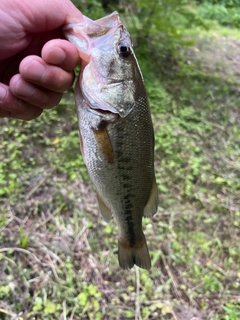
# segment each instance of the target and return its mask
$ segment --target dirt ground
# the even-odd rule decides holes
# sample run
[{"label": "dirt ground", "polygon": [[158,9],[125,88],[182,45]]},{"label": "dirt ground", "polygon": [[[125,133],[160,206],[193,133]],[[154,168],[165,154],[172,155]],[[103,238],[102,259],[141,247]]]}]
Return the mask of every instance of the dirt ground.
[{"label": "dirt ground", "polygon": [[218,76],[222,79],[227,80],[231,84],[240,84],[240,41],[234,38],[230,37],[214,37],[210,39],[201,38],[196,41],[196,45],[192,47],[187,50],[187,60],[191,63],[192,61],[196,61],[199,63],[199,67],[203,70]]}]

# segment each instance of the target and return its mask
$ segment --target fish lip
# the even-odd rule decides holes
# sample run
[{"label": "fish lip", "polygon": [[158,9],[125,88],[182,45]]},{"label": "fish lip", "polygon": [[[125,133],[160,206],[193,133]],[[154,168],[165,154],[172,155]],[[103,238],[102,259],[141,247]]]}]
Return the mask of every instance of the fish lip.
[{"label": "fish lip", "polygon": [[109,124],[113,124],[117,122],[119,118],[120,117],[118,113],[114,113],[110,111],[97,108],[92,108],[88,103],[88,112],[89,112],[95,116],[97,116],[104,120]]},{"label": "fish lip", "polygon": [[119,114],[114,108],[110,108],[98,103],[94,104],[91,102],[90,102],[88,98],[84,93],[80,87],[81,94],[86,103],[88,107],[88,111],[93,114],[101,117],[105,117],[109,120],[114,123],[115,122],[118,120],[120,115]]},{"label": "fish lip", "polygon": [[[112,106],[104,106],[103,104],[95,102],[91,99],[90,100],[89,95],[84,92],[82,87],[83,86],[79,85],[80,93],[82,97],[85,101],[88,107],[92,113],[97,114],[107,114],[111,113],[114,114],[118,114],[117,110],[116,109],[111,107]],[[80,74],[79,79],[76,85],[80,84],[83,80],[82,78],[82,74]]]},{"label": "fish lip", "polygon": [[114,116],[118,117],[119,115],[119,114],[115,112],[115,113],[108,110],[104,110],[101,108],[92,108],[88,103],[89,110],[88,108],[89,112],[90,112],[97,115],[104,116],[110,116],[110,117]]},{"label": "fish lip", "polygon": [[85,100],[90,109],[94,110],[98,110],[99,113],[109,113],[118,114],[118,111],[114,108],[108,105],[104,105],[100,103],[96,102],[93,102],[93,101],[89,99],[88,95],[83,92],[82,93],[83,97]]}]

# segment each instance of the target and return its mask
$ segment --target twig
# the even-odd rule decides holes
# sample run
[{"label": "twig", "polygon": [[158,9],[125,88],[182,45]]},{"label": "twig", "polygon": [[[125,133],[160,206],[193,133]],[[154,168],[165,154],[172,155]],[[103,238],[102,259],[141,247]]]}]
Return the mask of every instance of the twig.
[{"label": "twig", "polygon": [[181,299],[181,294],[178,289],[178,284],[172,272],[171,271],[171,270],[167,263],[164,255],[162,251],[161,257],[165,268],[167,272],[169,277],[172,279],[173,289],[177,298]]},{"label": "twig", "polygon": [[60,279],[57,274],[56,269],[53,263],[49,254],[47,254],[48,258],[50,261],[47,265],[50,266],[52,271],[55,278],[59,283]]},{"label": "twig", "polygon": [[174,320],[178,320],[178,318],[176,314],[177,313],[175,313],[173,308],[171,308],[171,313],[174,319]]},{"label": "twig", "polygon": [[70,316],[69,320],[73,320],[73,318],[75,314],[75,312],[78,306],[76,305],[73,309]]},{"label": "twig", "polygon": [[58,256],[58,255],[53,252],[46,247],[42,244],[41,243],[41,247],[38,248],[40,249],[46,253],[47,253],[49,257],[51,257],[55,260],[62,264],[63,264],[63,262]]},{"label": "twig", "polygon": [[[5,255],[5,257],[3,254],[3,259],[4,259],[12,264],[16,267],[17,265],[14,260],[13,260],[9,258]],[[2,258],[0,254],[0,260]]]},{"label": "twig", "polygon": [[135,301],[135,320],[142,320],[141,313],[141,305],[139,297],[140,291],[140,282],[139,269],[136,265],[135,270],[136,280],[136,284]]},{"label": "twig", "polygon": [[239,171],[240,171],[240,164],[237,163],[233,161],[228,160],[222,157],[222,160],[226,163],[228,164],[233,168]]},{"label": "twig", "polygon": [[74,243],[74,248],[77,246],[78,242],[82,236],[86,233],[87,229],[88,229],[86,221],[84,219],[83,223],[83,227],[80,231],[76,236]]},{"label": "twig", "polygon": [[61,206],[54,210],[55,211],[51,214],[49,214],[49,216],[41,222],[36,225],[35,230],[43,226],[52,219],[56,218],[55,217],[55,215],[56,215],[61,212],[61,211],[65,205],[66,204],[62,204]]},{"label": "twig", "polygon": [[51,213],[48,217],[41,222],[36,225],[35,230],[36,230],[43,226],[52,219],[54,215],[52,214]]},{"label": "twig", "polygon": [[214,261],[209,258],[208,257],[206,262],[209,263],[216,269],[221,273],[227,278],[228,278],[228,272],[224,272],[226,271],[224,270],[219,266],[213,262]]},{"label": "twig", "polygon": [[0,248],[0,252],[16,251],[28,254],[28,255],[32,255],[34,257],[37,262],[44,266],[48,266],[46,264],[41,262],[37,257],[37,256],[30,251],[25,249],[14,247],[11,247],[7,248]]},{"label": "twig", "polygon": [[66,313],[66,302],[64,299],[63,304],[63,316],[64,320],[67,320]]},{"label": "twig", "polygon": [[0,229],[0,235],[2,233],[5,228],[6,230],[6,228],[14,218],[12,217],[10,218],[5,222],[3,227],[1,228]]},{"label": "twig", "polygon": [[71,315],[69,319],[69,320],[73,320],[74,314],[75,316],[75,311],[76,311],[78,306],[75,306],[72,310]]},{"label": "twig", "polygon": [[10,312],[7,311],[7,310],[0,308],[0,313],[2,313],[8,315],[12,317],[14,317],[14,319],[23,320],[23,318],[22,317],[18,317],[14,314]]}]

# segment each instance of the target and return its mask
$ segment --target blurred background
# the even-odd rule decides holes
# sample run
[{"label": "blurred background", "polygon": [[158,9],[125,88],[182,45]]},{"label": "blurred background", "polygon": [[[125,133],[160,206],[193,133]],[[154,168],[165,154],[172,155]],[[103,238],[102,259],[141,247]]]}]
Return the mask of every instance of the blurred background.
[{"label": "blurred background", "polygon": [[11,119],[0,119],[0,319],[88,319],[92,320],[109,319],[161,320],[226,319],[236,320],[240,318],[240,32],[240,0],[210,0],[206,1],[170,0],[161,1],[153,0],[128,1],[122,0],[74,0],[75,5],[86,15],[95,20],[117,10],[132,36],[136,54],[145,79],[154,124],[156,144],[155,164],[159,196],[159,209],[153,219],[144,219],[144,227],[153,266],[150,272],[135,267],[129,271],[121,270],[118,265],[117,254],[117,229],[115,223],[106,224],[99,214],[94,190],[80,154],[77,119],[72,89],[66,93],[60,104],[52,110],[44,112],[38,119],[28,122]]}]

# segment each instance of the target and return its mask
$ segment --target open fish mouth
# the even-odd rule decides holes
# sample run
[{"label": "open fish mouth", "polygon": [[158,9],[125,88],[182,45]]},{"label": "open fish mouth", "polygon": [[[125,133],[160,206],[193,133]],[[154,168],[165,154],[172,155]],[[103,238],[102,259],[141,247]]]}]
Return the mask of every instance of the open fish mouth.
[{"label": "open fish mouth", "polygon": [[99,109],[95,109],[90,106],[89,105],[88,111],[94,115],[99,117],[105,121],[112,124],[116,122],[119,118],[119,114],[117,113],[112,112],[108,110]]},{"label": "open fish mouth", "polygon": [[90,109],[99,113],[106,114],[106,115],[111,113],[119,116],[122,118],[126,117],[132,110],[134,106],[134,103],[126,103],[116,104],[116,106],[114,106],[110,105],[107,101],[103,101],[97,97],[97,94],[92,93],[91,96],[88,94],[84,92],[82,92],[83,97]]}]

